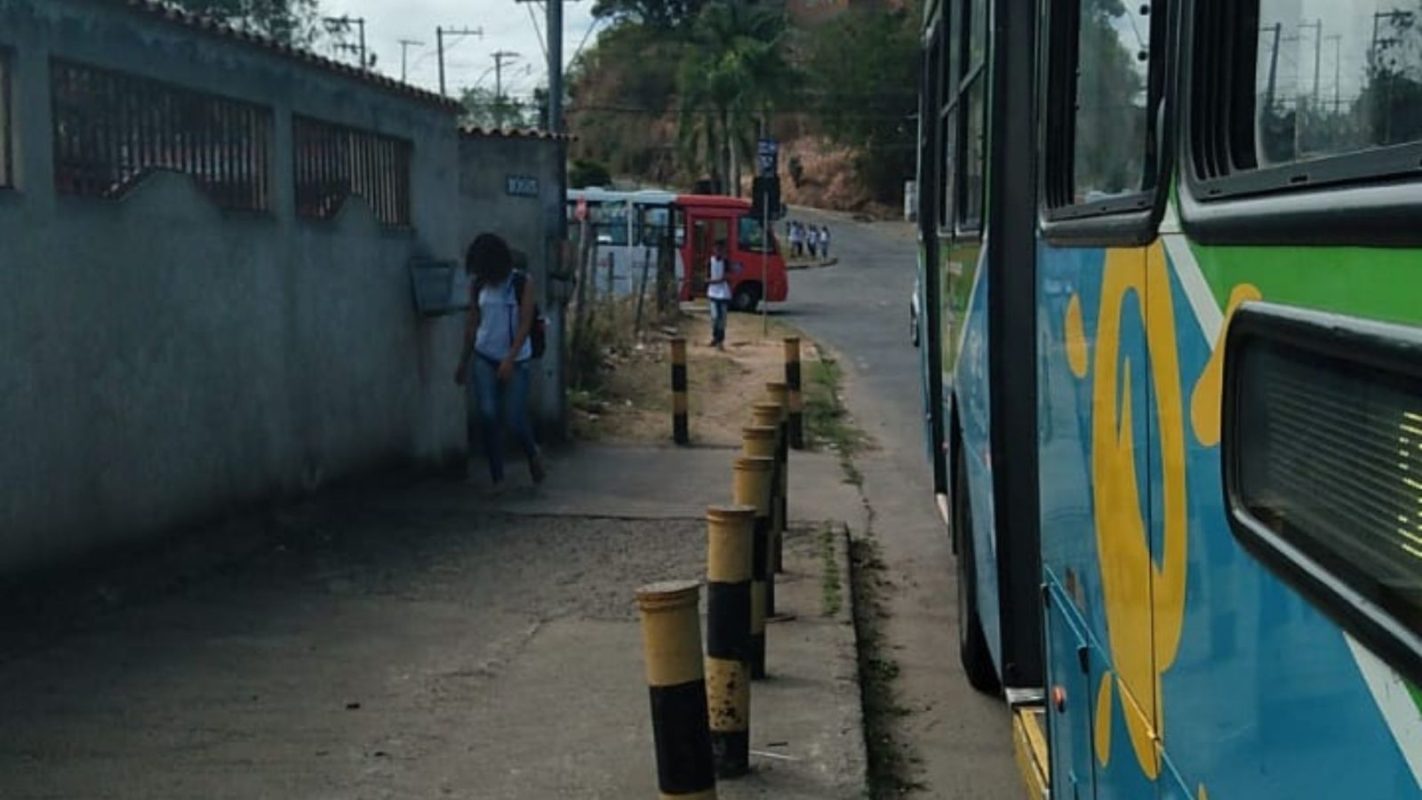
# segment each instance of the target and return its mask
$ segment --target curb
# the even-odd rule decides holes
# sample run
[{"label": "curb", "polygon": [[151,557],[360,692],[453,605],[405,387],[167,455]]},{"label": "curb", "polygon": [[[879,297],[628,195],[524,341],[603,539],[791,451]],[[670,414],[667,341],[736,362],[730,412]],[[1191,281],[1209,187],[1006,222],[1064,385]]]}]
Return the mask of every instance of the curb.
[{"label": "curb", "polygon": [[854,566],[850,554],[851,531],[848,522],[836,522],[841,530],[834,537],[836,544],[836,559],[843,565],[842,576],[844,600],[835,619],[846,632],[843,638],[847,641],[841,646],[847,650],[842,655],[848,662],[848,673],[845,679],[852,682],[858,701],[853,704],[849,716],[852,723],[846,734],[849,738],[849,751],[853,753],[853,762],[845,765],[846,770],[854,775],[856,784],[867,794],[869,790],[868,754],[864,728],[863,686],[859,666],[859,634],[855,619],[855,611],[858,600],[855,594]]},{"label": "curb", "polygon": [[787,262],[786,269],[790,271],[797,271],[809,269],[814,269],[827,268],[835,265],[839,263],[838,257],[833,257],[827,260],[816,262]]}]

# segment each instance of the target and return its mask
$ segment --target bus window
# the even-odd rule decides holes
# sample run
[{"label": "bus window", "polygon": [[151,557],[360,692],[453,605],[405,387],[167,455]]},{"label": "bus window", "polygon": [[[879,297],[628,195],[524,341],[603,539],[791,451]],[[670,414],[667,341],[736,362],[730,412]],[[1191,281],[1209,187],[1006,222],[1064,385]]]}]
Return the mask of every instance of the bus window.
[{"label": "bus window", "polygon": [[1080,4],[1077,37],[1079,57],[1073,154],[1074,202],[1079,204],[1141,191],[1146,185],[1148,120],[1147,101],[1151,20],[1144,6],[1123,3],[1113,9],[1106,5],[1085,0]]},{"label": "bus window", "polygon": [[[1384,654],[1412,651],[1406,658],[1415,668],[1422,660],[1415,644],[1422,628],[1422,484],[1415,477],[1422,462],[1422,376],[1415,363],[1416,329],[1321,315],[1279,306],[1260,305],[1241,312],[1230,324],[1228,350],[1230,384],[1226,389],[1222,458],[1234,532],[1264,563],[1310,591],[1311,598],[1338,617],[1346,629]],[[1395,637],[1396,627],[1377,620],[1385,614],[1413,637]]]},{"label": "bus window", "polygon": [[[1193,178],[1202,184],[1208,199],[1273,191],[1290,191],[1369,178],[1415,177],[1422,150],[1422,7],[1410,0],[1254,0],[1238,3],[1221,0],[1197,0],[1189,79],[1203,88],[1189,111]],[[1227,11],[1228,21],[1215,12]]]},{"label": "bus window", "polygon": [[1416,3],[1385,0],[1342,2],[1335,0],[1259,0],[1259,37],[1254,66],[1254,127],[1257,132],[1254,153],[1259,166],[1265,167],[1422,141],[1422,10]]},{"label": "bus window", "polygon": [[604,203],[590,206],[590,220],[597,234],[597,240],[600,245],[625,246],[628,244],[628,218],[625,204]]},{"label": "bus window", "polygon": [[739,218],[737,235],[739,250],[760,253],[765,252],[774,253],[773,240],[770,247],[766,247],[763,224],[761,220],[748,214]]},{"label": "bus window", "polygon": [[670,223],[670,215],[668,209],[664,207],[640,207],[639,241],[643,246],[654,247],[660,245]]}]

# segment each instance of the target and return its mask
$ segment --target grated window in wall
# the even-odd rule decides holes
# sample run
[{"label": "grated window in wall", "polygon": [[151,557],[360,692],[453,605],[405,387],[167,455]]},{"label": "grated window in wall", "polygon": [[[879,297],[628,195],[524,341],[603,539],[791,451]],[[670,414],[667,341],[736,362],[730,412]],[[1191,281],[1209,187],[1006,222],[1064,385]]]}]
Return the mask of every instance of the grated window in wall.
[{"label": "grated window in wall", "polygon": [[56,187],[59,193],[93,197],[119,197],[152,170],[163,169],[184,173],[194,178],[222,209],[262,211],[270,210],[269,163],[271,155],[272,113],[268,108],[128,74],[55,59],[51,66],[51,86],[54,108],[54,158]]},{"label": "grated window in wall", "polygon": [[296,206],[299,216],[332,218],[349,195],[359,195],[367,201],[378,219],[389,227],[409,227],[411,223],[410,192],[411,142],[304,117],[293,117],[293,144],[295,156]]},{"label": "grated window in wall", "polygon": [[11,86],[9,53],[0,48],[0,187],[13,187],[13,176],[11,134]]}]

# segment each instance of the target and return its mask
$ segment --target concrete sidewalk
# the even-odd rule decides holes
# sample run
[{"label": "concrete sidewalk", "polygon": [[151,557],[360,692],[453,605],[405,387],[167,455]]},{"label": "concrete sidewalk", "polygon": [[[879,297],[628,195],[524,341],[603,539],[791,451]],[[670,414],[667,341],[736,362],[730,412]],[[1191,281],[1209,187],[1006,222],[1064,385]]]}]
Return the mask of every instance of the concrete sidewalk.
[{"label": "concrete sidewalk", "polygon": [[[704,571],[704,505],[729,499],[731,450],[588,448],[560,454],[544,489],[510,494],[494,505],[463,484],[432,481],[397,487],[341,491],[266,519],[234,523],[207,533],[242,555],[148,588],[144,571],[104,575],[102,602],[82,605],[59,632],[24,618],[4,621],[15,642],[0,662],[0,716],[19,723],[0,728],[0,797],[631,798],[656,796],[647,695],[632,591],[643,582],[700,577]],[[788,538],[779,605],[796,617],[769,630],[769,680],[754,687],[752,720],[753,776],[720,786],[722,798],[859,798],[864,792],[865,765],[844,537],[823,534],[827,513],[854,513],[855,493],[840,483],[831,459],[792,455],[794,516],[807,521]],[[843,603],[827,615],[826,570],[836,570]]]}]

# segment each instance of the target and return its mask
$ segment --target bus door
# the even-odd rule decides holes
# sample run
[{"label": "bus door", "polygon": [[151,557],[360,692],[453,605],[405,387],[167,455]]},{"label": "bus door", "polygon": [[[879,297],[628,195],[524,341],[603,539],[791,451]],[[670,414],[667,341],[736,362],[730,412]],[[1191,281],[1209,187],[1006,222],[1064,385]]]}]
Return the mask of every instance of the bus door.
[{"label": "bus door", "polygon": [[692,254],[686,267],[690,283],[690,293],[686,299],[694,299],[705,294],[706,283],[709,272],[709,262],[716,242],[726,242],[729,248],[730,236],[730,222],[727,218],[702,217],[689,210],[688,215],[692,228]]}]

